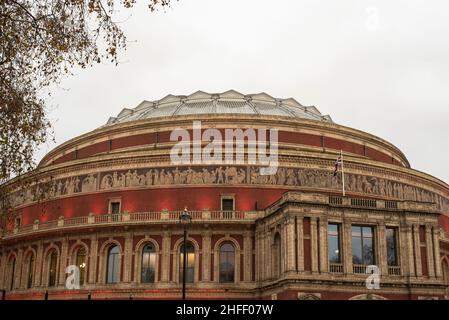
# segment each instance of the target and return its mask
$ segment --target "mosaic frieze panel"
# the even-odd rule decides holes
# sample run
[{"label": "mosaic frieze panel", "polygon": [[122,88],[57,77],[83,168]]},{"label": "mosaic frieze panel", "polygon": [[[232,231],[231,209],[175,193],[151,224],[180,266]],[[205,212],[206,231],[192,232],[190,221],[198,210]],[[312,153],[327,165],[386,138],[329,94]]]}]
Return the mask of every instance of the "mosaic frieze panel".
[{"label": "mosaic frieze panel", "polygon": [[[107,190],[170,185],[264,185],[300,187],[307,187],[323,189],[341,190],[342,186],[341,173],[334,177],[332,171],[279,167],[275,175],[261,175],[257,166],[208,166],[206,167],[177,167],[136,169],[98,173],[76,176],[43,183],[35,187],[14,195],[12,205],[17,206],[35,201],[39,199],[50,199],[75,194]],[[440,209],[449,211],[449,200],[427,190],[410,185],[386,179],[349,173],[345,173],[345,185],[347,191],[394,198],[399,199],[437,203]]]}]

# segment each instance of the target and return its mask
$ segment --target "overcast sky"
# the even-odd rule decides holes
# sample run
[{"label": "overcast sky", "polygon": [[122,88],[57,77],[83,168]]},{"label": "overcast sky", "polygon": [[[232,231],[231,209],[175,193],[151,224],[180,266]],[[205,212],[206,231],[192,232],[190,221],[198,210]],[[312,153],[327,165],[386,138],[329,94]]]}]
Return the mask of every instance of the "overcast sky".
[{"label": "overcast sky", "polygon": [[110,116],[115,116],[125,107],[133,108],[143,100],[157,100],[170,93],[185,95],[201,90],[212,93],[234,89],[244,94],[264,92],[278,98],[292,97],[304,105],[314,105],[324,114],[329,114],[336,123],[356,128],[374,134],[391,142],[403,151],[414,168],[449,182],[449,1],[423,1],[308,0],[275,1],[255,0],[180,0],[165,12],[152,13],[142,4],[131,10],[122,9],[119,13],[122,26],[131,42],[126,52],[122,52],[119,66],[105,63],[86,70],[75,70],[76,75],[63,81],[49,102],[54,107],[49,116],[54,124],[56,143],[43,146],[37,155],[37,161],[58,144],[103,125]]}]

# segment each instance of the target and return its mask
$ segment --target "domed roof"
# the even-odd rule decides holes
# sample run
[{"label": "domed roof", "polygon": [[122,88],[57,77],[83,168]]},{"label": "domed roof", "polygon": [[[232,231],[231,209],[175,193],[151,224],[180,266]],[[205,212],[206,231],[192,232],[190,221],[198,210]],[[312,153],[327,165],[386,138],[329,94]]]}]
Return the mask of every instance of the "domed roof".
[{"label": "domed roof", "polygon": [[213,94],[198,91],[188,96],[182,96],[168,95],[162,99],[157,101],[144,101],[136,107],[132,109],[125,108],[115,117],[110,117],[106,125],[159,117],[168,117],[184,115],[205,114],[235,114],[258,115],[268,115],[307,119],[322,121],[333,122],[329,115],[323,116],[315,106],[304,106],[299,103],[293,98],[283,99],[274,98],[265,93],[245,95],[232,90],[223,93]]}]

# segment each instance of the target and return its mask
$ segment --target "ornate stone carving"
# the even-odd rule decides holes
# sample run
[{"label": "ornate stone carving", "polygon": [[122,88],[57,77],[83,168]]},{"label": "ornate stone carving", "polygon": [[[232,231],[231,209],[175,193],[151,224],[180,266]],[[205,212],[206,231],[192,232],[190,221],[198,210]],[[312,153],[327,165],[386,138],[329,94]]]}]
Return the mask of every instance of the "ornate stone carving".
[{"label": "ornate stone carving", "polygon": [[[325,189],[340,190],[342,183],[341,174],[334,177],[331,171],[312,169],[303,169],[279,167],[275,175],[260,175],[259,168],[254,166],[209,166],[205,167],[177,167],[138,169],[130,169],[126,171],[118,171],[84,175],[71,177],[49,182],[25,191],[17,192],[13,198],[13,205],[17,206],[44,198],[51,198],[83,192],[91,192],[101,190],[132,188],[166,185],[212,185],[216,184],[233,185],[247,184],[256,185],[271,185],[295,187],[305,187]],[[357,174],[345,173],[346,187],[348,191],[406,200],[425,202],[433,202],[437,204],[439,209],[449,211],[449,201],[429,191],[413,186],[381,178]]]}]

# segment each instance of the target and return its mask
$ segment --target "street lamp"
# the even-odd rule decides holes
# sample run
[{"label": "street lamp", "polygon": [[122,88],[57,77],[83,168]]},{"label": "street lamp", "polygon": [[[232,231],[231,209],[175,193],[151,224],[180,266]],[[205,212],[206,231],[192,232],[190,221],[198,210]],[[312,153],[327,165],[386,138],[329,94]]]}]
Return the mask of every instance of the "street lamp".
[{"label": "street lamp", "polygon": [[190,214],[188,212],[187,207],[185,207],[183,212],[180,214],[179,218],[180,222],[183,226],[183,267],[182,288],[182,300],[185,300],[186,288],[186,261],[187,263],[186,254],[186,250],[187,228],[189,224],[190,224],[192,219]]}]

